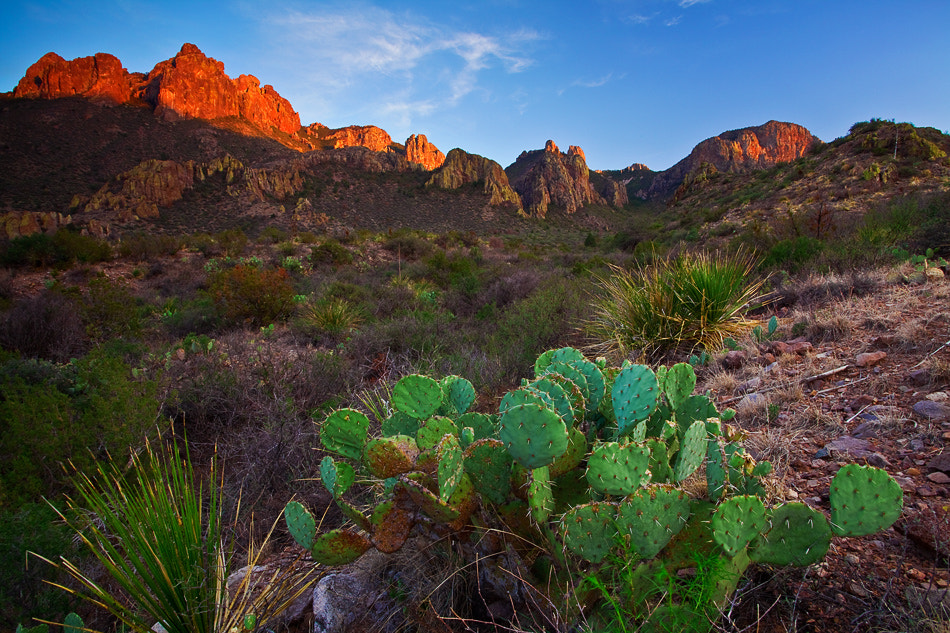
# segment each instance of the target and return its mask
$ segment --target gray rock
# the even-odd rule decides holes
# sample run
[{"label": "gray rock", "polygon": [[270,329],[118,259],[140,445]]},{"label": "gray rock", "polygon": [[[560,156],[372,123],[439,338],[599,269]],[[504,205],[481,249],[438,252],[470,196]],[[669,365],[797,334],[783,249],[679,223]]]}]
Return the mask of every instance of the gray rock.
[{"label": "gray rock", "polygon": [[867,463],[871,466],[878,468],[885,469],[891,467],[891,465],[885,457],[879,453],[871,453],[867,458]]},{"label": "gray rock", "polygon": [[950,452],[943,452],[932,459],[928,462],[927,467],[936,470],[942,471],[946,473],[950,473]]},{"label": "gray rock", "polygon": [[825,445],[825,449],[831,453],[843,453],[853,458],[863,458],[870,455],[869,444],[867,440],[857,438],[847,435],[840,437]]},{"label": "gray rock", "polygon": [[923,400],[916,403],[913,407],[913,412],[920,416],[937,421],[941,421],[950,419],[950,408],[946,405],[928,400]]}]

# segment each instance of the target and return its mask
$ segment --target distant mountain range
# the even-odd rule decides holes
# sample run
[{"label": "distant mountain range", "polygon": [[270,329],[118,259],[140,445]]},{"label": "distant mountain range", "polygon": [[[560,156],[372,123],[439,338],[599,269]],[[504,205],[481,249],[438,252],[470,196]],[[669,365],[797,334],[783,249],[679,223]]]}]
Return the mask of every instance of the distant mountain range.
[{"label": "distant mountain range", "polygon": [[[106,53],[70,60],[49,52],[29,68],[12,93],[0,94],[0,235],[14,237],[70,223],[102,236],[137,229],[170,231],[211,230],[237,221],[247,224],[278,223],[309,227],[346,226],[409,226],[504,231],[506,225],[532,218],[546,219],[550,207],[592,228],[603,228],[591,211],[623,210],[634,200],[680,203],[688,186],[695,195],[698,174],[743,174],[799,161],[825,145],[802,126],[774,121],[722,134],[699,143],[688,156],[666,171],[654,172],[639,163],[618,171],[589,171],[583,149],[572,145],[565,154],[550,140],[543,150],[527,150],[505,169],[493,161],[455,148],[446,156],[422,134],[397,144],[385,130],[371,125],[331,129],[318,123],[303,126],[292,105],[270,86],[247,74],[231,80],[222,63],[206,56],[194,45],[185,44],[174,58],[160,62],[148,73],[129,73],[117,58]],[[940,138],[930,143],[943,152]]]}]

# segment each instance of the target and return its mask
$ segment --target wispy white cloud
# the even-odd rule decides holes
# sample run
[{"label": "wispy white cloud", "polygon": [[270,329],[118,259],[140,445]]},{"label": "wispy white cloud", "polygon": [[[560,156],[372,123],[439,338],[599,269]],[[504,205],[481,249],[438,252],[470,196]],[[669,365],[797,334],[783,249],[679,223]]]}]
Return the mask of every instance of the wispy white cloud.
[{"label": "wispy white cloud", "polygon": [[530,67],[534,61],[523,51],[531,42],[542,38],[536,31],[525,29],[501,36],[451,28],[408,13],[396,13],[374,6],[355,4],[343,9],[295,10],[269,16],[267,23],[279,32],[284,52],[297,60],[316,90],[341,91],[358,83],[376,82],[381,91],[389,90],[392,94],[384,99],[383,111],[404,120],[429,113],[441,107],[457,105],[462,99],[480,89],[483,74],[491,72],[519,73]]},{"label": "wispy white cloud", "polygon": [[678,25],[682,21],[683,15],[678,15],[668,19],[664,21],[664,26],[670,27]]},{"label": "wispy white cloud", "polygon": [[600,78],[592,80],[575,80],[572,84],[572,86],[591,88],[601,87],[607,84],[613,78],[613,74],[612,72]]},{"label": "wispy white cloud", "polygon": [[702,4],[712,1],[710,0],[678,0],[678,5],[682,8],[688,8],[694,5],[698,4]]}]

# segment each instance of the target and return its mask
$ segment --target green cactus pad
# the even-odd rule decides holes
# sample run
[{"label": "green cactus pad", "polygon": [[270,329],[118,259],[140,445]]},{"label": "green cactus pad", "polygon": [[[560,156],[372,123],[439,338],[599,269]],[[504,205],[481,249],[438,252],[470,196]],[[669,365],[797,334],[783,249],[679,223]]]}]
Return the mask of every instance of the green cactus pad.
[{"label": "green cactus pad", "polygon": [[624,495],[631,494],[650,480],[649,463],[649,449],[645,446],[633,443],[624,445],[614,442],[596,445],[588,459],[587,479],[593,489],[605,494]]},{"label": "green cactus pad", "polygon": [[396,486],[405,490],[411,499],[427,516],[440,523],[447,523],[458,518],[460,513],[458,509],[454,508],[442,500],[421,483],[402,474]]},{"label": "green cactus pad", "polygon": [[611,391],[611,398],[618,427],[619,437],[623,437],[633,430],[636,424],[648,418],[656,406],[659,392],[656,376],[650,368],[642,365],[629,365],[622,370],[615,379]]},{"label": "green cactus pad", "polygon": [[589,411],[596,411],[605,394],[605,380],[602,371],[593,363],[583,358],[583,359],[567,361],[570,365],[582,373],[585,377],[588,389],[587,407]]},{"label": "green cactus pad", "polygon": [[642,558],[649,559],[657,555],[677,533],[685,527],[690,514],[690,501],[685,492],[667,485],[654,485],[638,491],[621,502],[615,522],[620,535],[628,538],[632,549]]},{"label": "green cactus pad", "polygon": [[323,446],[328,450],[357,461],[362,458],[363,448],[367,439],[369,421],[366,415],[357,410],[344,408],[335,411],[328,415],[322,426],[320,435]]},{"label": "green cactus pad", "polygon": [[578,386],[584,398],[585,403],[589,402],[591,397],[590,388],[586,376],[578,369],[573,365],[566,362],[556,362],[551,363],[545,370],[543,375],[546,376],[556,374],[563,376]]},{"label": "green cactus pad", "polygon": [[499,424],[499,436],[514,459],[528,469],[532,469],[548,465],[564,453],[568,444],[568,434],[565,424],[555,411],[532,404],[525,404],[512,407],[501,416]]},{"label": "green cactus pad", "polygon": [[345,517],[352,521],[358,528],[367,532],[371,531],[371,526],[368,518],[356,507],[342,499],[337,499],[336,503]]},{"label": "green cactus pad", "polygon": [[404,377],[397,382],[393,389],[391,401],[393,406],[398,410],[420,420],[428,418],[434,414],[442,403],[443,393],[441,385],[433,379],[419,374],[412,374]]},{"label": "green cactus pad", "polygon": [[77,613],[71,612],[64,618],[63,629],[63,633],[84,633],[85,629],[85,625],[81,617]]},{"label": "green cactus pad", "polygon": [[288,531],[297,543],[303,548],[308,549],[312,546],[316,537],[316,523],[314,518],[308,510],[300,503],[296,501],[291,501],[286,504],[284,511],[284,516]]},{"label": "green cactus pad", "polygon": [[474,402],[476,397],[475,390],[471,382],[464,378],[452,375],[446,377],[441,380],[441,384],[443,391],[445,400],[452,405],[457,413],[461,414],[465,413]]},{"label": "green cactus pad", "polygon": [[457,425],[460,430],[466,427],[473,428],[475,440],[478,440],[495,436],[497,432],[497,418],[486,414],[471,412],[461,415],[457,420]]},{"label": "green cactus pad", "polygon": [[372,543],[365,535],[349,529],[341,528],[324,534],[317,538],[311,549],[311,554],[314,560],[323,565],[332,566],[345,565],[355,560],[372,547]]},{"label": "green cactus pad", "polygon": [[499,439],[484,438],[476,441],[465,449],[463,462],[465,470],[472,480],[477,490],[484,496],[496,504],[505,503],[510,493],[512,464],[513,460]]},{"label": "green cactus pad", "polygon": [[677,484],[690,476],[700,465],[705,457],[707,446],[707,437],[705,421],[695,421],[687,430],[682,440],[673,469],[674,480]]},{"label": "green cactus pad", "polygon": [[849,464],[839,469],[832,480],[829,494],[831,509],[831,523],[834,533],[841,536],[861,536],[884,530],[891,526],[901,514],[903,503],[903,493],[898,483],[886,472],[878,468]]},{"label": "green cactus pad", "polygon": [[391,499],[382,503],[375,508],[370,519],[372,525],[371,540],[376,549],[384,553],[392,553],[399,550],[408,538],[414,523],[412,513],[400,505],[397,500]]},{"label": "green cactus pad", "polygon": [[672,409],[677,410],[686,400],[692,393],[695,388],[696,382],[696,377],[695,372],[692,366],[686,363],[679,363],[669,368],[661,385],[663,391]]},{"label": "green cactus pad", "polygon": [[381,427],[381,434],[385,436],[404,435],[414,437],[419,429],[421,422],[420,420],[400,411],[395,411],[391,416],[383,421]]},{"label": "green cactus pad", "polygon": [[588,504],[577,506],[565,513],[561,521],[560,532],[567,548],[575,554],[592,563],[600,563],[614,546],[617,538],[617,531],[613,521],[618,506],[605,502],[595,502]]},{"label": "green cactus pad", "polygon": [[750,557],[754,562],[784,566],[807,566],[822,560],[828,550],[832,534],[828,521],[822,513],[798,502],[783,505],[773,511],[770,520],[771,528],[750,547]]},{"label": "green cactus pad", "polygon": [[663,441],[653,438],[646,439],[646,444],[650,451],[650,460],[649,467],[651,474],[651,481],[657,484],[668,483],[673,480],[673,471],[669,463],[668,447]]},{"label": "green cactus pad", "polygon": [[416,441],[410,437],[402,435],[394,435],[396,436],[377,438],[367,443],[364,453],[364,462],[372,474],[377,478],[384,479],[414,470],[415,461],[419,453]]},{"label": "green cactus pad", "polygon": [[533,520],[540,525],[544,525],[554,509],[554,502],[549,471],[549,467],[542,467],[532,470],[527,493],[530,512]]},{"label": "green cactus pad", "polygon": [[575,469],[552,479],[552,490],[555,502],[555,513],[561,514],[578,505],[588,503],[592,500],[590,488],[583,471],[579,469]]},{"label": "green cactus pad", "polygon": [[454,493],[464,473],[463,460],[463,452],[457,438],[452,435],[445,435],[436,450],[439,457],[438,469],[439,495],[441,500],[447,502]]},{"label": "green cactus pad", "polygon": [[530,388],[526,386],[510,391],[503,397],[499,407],[499,414],[503,415],[506,411],[515,406],[526,404],[534,404],[539,406],[553,409],[554,405],[553,401],[547,393],[536,389]]},{"label": "green cactus pad", "polygon": [[736,496],[723,501],[712,516],[711,525],[714,539],[729,556],[735,556],[750,542],[762,532],[766,525],[764,503],[756,496]]},{"label": "green cactus pad", "polygon": [[352,466],[345,462],[335,462],[331,456],[325,456],[321,462],[320,469],[321,478],[327,490],[332,494],[335,499],[338,498],[348,490],[355,480],[355,472]]},{"label": "green cactus pad", "polygon": [[574,412],[572,402],[563,388],[559,383],[555,382],[548,377],[541,377],[529,383],[529,387],[546,394],[550,400],[552,406],[562,418],[567,426],[574,425]]},{"label": "green cactus pad", "polygon": [[588,444],[587,439],[583,432],[576,427],[570,427],[568,434],[568,446],[564,453],[553,462],[550,466],[550,475],[552,479],[579,466],[588,452]]},{"label": "green cactus pad", "polygon": [[718,412],[713,402],[706,395],[691,395],[686,398],[679,407],[676,408],[674,415],[681,434],[683,434],[694,422],[699,421],[705,422],[710,418],[718,418]]},{"label": "green cactus pad", "polygon": [[455,490],[448,501],[448,505],[458,511],[458,516],[447,523],[447,527],[451,530],[459,531],[466,527],[473,512],[478,506],[479,496],[470,477],[463,473]]},{"label": "green cactus pad", "polygon": [[570,403],[573,416],[573,424],[578,425],[584,420],[586,409],[586,400],[580,387],[568,378],[562,375],[554,373],[548,373],[541,378],[554,382],[562,388]]},{"label": "green cactus pad", "polygon": [[456,422],[449,418],[439,416],[435,416],[427,420],[419,429],[416,435],[416,441],[420,450],[427,450],[433,448],[439,444],[446,434],[457,436],[459,432],[459,428]]}]

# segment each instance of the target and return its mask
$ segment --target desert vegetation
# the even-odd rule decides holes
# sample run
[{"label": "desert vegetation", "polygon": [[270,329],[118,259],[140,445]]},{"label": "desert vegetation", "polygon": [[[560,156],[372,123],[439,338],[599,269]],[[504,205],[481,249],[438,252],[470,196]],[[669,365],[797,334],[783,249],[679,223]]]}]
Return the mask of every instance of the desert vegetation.
[{"label": "desert vegetation", "polygon": [[[890,197],[860,215],[819,203],[740,218],[735,209],[796,186],[820,160],[820,154],[756,174],[735,200],[707,203],[705,215],[683,212],[698,191],[741,176],[708,173],[671,206],[631,205],[610,231],[576,226],[554,212],[518,232],[485,234],[407,229],[294,231],[277,225],[191,234],[132,232],[106,241],[68,230],[11,239],[0,245],[0,575],[0,626],[9,629],[78,612],[88,628],[111,631],[118,619],[136,631],[163,620],[171,631],[289,626],[252,601],[224,597],[219,580],[246,564],[274,560],[334,565],[383,552],[377,580],[391,630],[790,630],[853,630],[943,630],[949,620],[908,588],[947,583],[947,487],[924,476],[950,431],[938,418],[912,413],[916,394],[944,392],[950,378],[947,266],[950,194],[944,189]],[[907,158],[894,161],[882,125],[853,128],[850,143],[880,132],[859,155],[884,167],[869,181],[863,163],[838,169],[877,187],[884,172],[908,179],[916,161],[940,160],[926,135],[905,130]],[[120,572],[123,560],[156,541],[168,546],[154,563],[176,560],[191,596],[167,594],[162,607],[204,619],[176,624],[136,599],[160,591],[143,568]],[[873,531],[843,529],[838,473],[862,472],[888,497]],[[687,537],[654,547],[639,544],[629,516],[662,496],[684,507],[681,527],[707,547],[690,548]],[[176,532],[134,534],[115,509],[120,498],[194,519],[191,542],[177,541]],[[632,451],[652,478],[604,489],[591,471],[614,477],[612,451]],[[617,395],[634,373],[654,386],[651,403],[634,413],[622,408]],[[558,428],[545,458],[525,448],[520,426]],[[853,437],[859,419],[875,430],[862,454],[825,446],[841,436]],[[774,535],[783,518],[810,528],[786,528],[801,548],[778,553]],[[412,465],[398,472],[368,460],[370,445]],[[937,526],[914,541],[907,511]],[[886,350],[890,365],[860,364],[856,356]],[[110,608],[112,617],[77,598],[89,590]],[[297,580],[280,577],[270,583],[293,594]],[[753,516],[752,528],[736,529],[736,514]],[[380,533],[389,523],[406,526],[405,534]],[[161,517],[151,513],[139,523],[154,527]],[[475,468],[476,453],[491,467]]]}]

